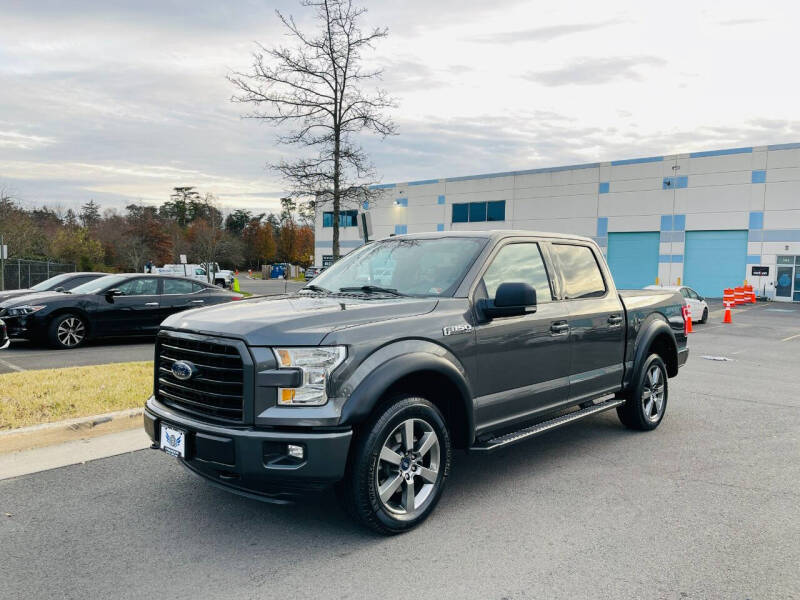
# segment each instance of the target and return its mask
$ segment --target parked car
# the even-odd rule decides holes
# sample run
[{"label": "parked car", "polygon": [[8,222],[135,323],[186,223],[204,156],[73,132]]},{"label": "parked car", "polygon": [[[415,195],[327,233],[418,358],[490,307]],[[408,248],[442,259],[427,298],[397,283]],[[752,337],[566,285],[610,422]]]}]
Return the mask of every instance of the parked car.
[{"label": "parked car", "polygon": [[[165,319],[156,340],[154,392],[146,404],[144,426],[154,445],[173,455],[195,473],[234,492],[273,501],[335,483],[348,512],[365,525],[384,534],[403,532],[419,524],[431,513],[441,496],[456,447],[487,453],[609,409],[616,409],[622,424],[634,430],[653,430],[662,422],[667,405],[668,377],[675,377],[688,356],[681,295],[669,290],[617,291],[599,246],[588,238],[556,234],[500,231],[402,235],[369,244],[347,255],[294,295],[253,299],[244,304],[219,306]],[[373,284],[370,272],[386,268],[390,256],[393,262],[390,288]]]},{"label": "parked car", "polygon": [[56,348],[67,349],[78,347],[91,338],[155,334],[161,321],[176,312],[243,299],[241,295],[226,291],[210,284],[176,276],[133,274],[117,274],[99,278],[72,289],[70,293],[40,292],[14,298],[0,304],[0,316],[7,324],[9,336],[46,341]]},{"label": "parked car", "polygon": [[0,350],[7,348],[10,344],[10,339],[7,332],[7,328],[4,321],[0,320]]},{"label": "parked car", "polygon": [[704,297],[700,295],[693,289],[687,286],[649,286],[645,289],[661,289],[677,291],[683,297],[685,306],[688,306],[691,312],[691,317],[693,321],[703,324],[707,322],[709,311],[708,305]]},{"label": "parked car", "polygon": [[86,272],[73,272],[57,275],[49,278],[44,281],[29,288],[13,290],[7,290],[0,293],[0,302],[16,297],[38,292],[51,291],[62,292],[71,290],[79,285],[107,275],[106,273]]},{"label": "parked car", "polygon": [[305,281],[307,282],[312,280],[324,271],[324,267],[312,266],[305,269]]}]

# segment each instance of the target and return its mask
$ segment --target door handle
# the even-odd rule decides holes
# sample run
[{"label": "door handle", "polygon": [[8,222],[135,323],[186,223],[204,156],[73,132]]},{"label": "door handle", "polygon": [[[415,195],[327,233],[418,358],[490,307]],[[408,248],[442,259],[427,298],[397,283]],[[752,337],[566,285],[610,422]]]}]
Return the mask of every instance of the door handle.
[{"label": "door handle", "polygon": [[622,324],[622,317],[618,315],[612,315],[607,318],[607,323],[612,326],[618,326]]},{"label": "door handle", "polygon": [[159,306],[159,303],[157,302],[149,302],[144,304],[146,305],[144,306]]},{"label": "door handle", "polygon": [[553,334],[561,335],[562,334],[568,333],[570,328],[568,323],[565,321],[552,322],[550,329]]},{"label": "door handle", "polygon": [[191,303],[195,303],[197,304],[204,303],[204,300],[192,300]]}]

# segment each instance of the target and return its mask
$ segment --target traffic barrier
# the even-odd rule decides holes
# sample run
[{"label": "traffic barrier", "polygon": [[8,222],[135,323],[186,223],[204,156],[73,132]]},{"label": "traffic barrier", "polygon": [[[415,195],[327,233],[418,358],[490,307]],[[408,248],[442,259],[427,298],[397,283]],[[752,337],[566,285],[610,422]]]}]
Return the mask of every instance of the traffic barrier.
[{"label": "traffic barrier", "polygon": [[723,323],[732,323],[731,309],[731,305],[729,302],[725,302],[725,310],[724,314]]},{"label": "traffic barrier", "polygon": [[734,297],[735,295],[734,304],[736,306],[743,305],[745,302],[744,289],[741,287],[734,287]]},{"label": "traffic barrier", "polygon": [[743,285],[745,296],[745,302],[751,304],[755,304],[756,302],[755,294],[752,285]]},{"label": "traffic barrier", "polygon": [[725,288],[723,295],[723,300],[724,304],[729,304],[733,305],[735,301],[735,293],[733,288]]},{"label": "traffic barrier", "polygon": [[682,311],[684,322],[684,331],[686,335],[693,332],[691,317],[691,311],[689,305],[684,305]]}]

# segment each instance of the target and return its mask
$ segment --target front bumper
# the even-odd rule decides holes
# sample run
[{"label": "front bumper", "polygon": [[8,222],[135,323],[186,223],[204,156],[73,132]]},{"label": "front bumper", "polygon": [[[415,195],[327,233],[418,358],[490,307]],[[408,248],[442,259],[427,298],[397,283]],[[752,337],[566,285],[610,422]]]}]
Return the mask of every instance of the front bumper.
[{"label": "front bumper", "polygon": [[[186,457],[179,460],[189,469],[213,483],[240,494],[268,501],[288,500],[304,492],[322,489],[343,478],[352,434],[351,428],[331,428],[321,429],[301,428],[263,429],[246,426],[226,426],[199,421],[171,409],[151,397],[147,402],[144,414],[144,427],[156,447],[160,440],[160,426],[162,422],[186,431]],[[303,460],[287,456],[286,444],[302,445],[305,451]]]}]

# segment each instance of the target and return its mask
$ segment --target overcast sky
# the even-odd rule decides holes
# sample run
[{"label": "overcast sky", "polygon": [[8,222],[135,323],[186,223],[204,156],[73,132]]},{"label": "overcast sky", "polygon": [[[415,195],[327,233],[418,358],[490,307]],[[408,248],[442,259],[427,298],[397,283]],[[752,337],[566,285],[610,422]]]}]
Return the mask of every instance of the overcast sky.
[{"label": "overcast sky", "polygon": [[[388,26],[390,37],[379,44],[371,60],[386,69],[382,85],[400,101],[393,114],[400,134],[384,140],[365,137],[362,141],[385,183],[720,148],[800,141],[799,90],[796,60],[800,2],[781,2],[641,2],[466,0],[367,1],[366,25]],[[26,204],[74,207],[92,198],[106,207],[137,201],[160,203],[168,199],[171,187],[188,184],[217,195],[226,208],[245,207],[261,212],[275,210],[284,184],[265,166],[295,151],[275,144],[275,130],[239,116],[245,109],[228,101],[234,91],[224,75],[248,67],[254,40],[270,46],[284,39],[273,10],[292,12],[302,24],[311,15],[296,2],[194,0],[0,1],[0,184]]]}]

